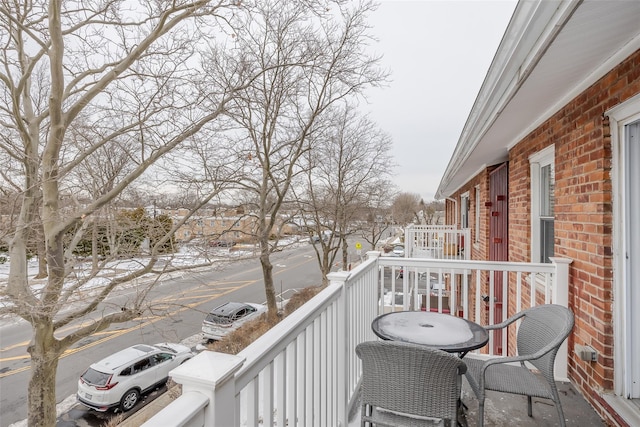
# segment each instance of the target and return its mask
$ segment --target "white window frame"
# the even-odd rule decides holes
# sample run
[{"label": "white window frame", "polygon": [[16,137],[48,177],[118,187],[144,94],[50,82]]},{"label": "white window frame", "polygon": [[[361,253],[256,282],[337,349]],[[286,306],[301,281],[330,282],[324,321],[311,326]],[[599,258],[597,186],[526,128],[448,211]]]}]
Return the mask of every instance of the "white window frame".
[{"label": "white window frame", "polygon": [[481,194],[480,187],[478,184],[475,188],[475,230],[474,243],[480,243],[480,210],[481,204],[480,206]]},{"label": "white window frame", "polygon": [[529,157],[530,166],[531,202],[531,239],[530,251],[531,262],[543,262],[540,255],[541,245],[541,239],[540,235],[541,231],[541,194],[542,190],[541,185],[541,169],[546,166],[555,164],[555,146],[551,145]]},{"label": "white window frame", "polygon": [[[469,207],[470,199],[470,195],[468,191],[461,194],[460,197],[460,229],[464,229],[469,227],[469,215],[470,205]],[[466,218],[466,225],[464,223]]]},{"label": "white window frame", "polygon": [[[637,363],[636,356],[630,342],[631,311],[635,304],[629,294],[625,257],[625,237],[627,233],[625,226],[626,215],[625,194],[625,178],[627,174],[624,155],[626,139],[625,130],[627,125],[640,120],[640,93],[623,103],[616,106],[604,114],[609,117],[609,123],[611,132],[612,160],[611,174],[612,180],[613,218],[612,237],[613,245],[613,317],[614,331],[614,390],[615,395],[623,397],[630,395],[633,385],[629,383],[631,377],[631,364]],[[626,405],[626,399],[606,401],[615,408],[620,409],[614,404]]]}]

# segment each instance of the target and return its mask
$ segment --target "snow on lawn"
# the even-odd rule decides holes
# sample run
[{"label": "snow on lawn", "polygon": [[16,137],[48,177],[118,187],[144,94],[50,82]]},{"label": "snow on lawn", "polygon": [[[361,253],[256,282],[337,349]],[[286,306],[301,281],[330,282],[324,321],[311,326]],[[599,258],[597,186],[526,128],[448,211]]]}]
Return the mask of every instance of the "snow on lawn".
[{"label": "snow on lawn", "polygon": [[[205,266],[213,264],[219,265],[230,260],[254,256],[258,252],[253,245],[237,245],[232,248],[205,248],[194,245],[184,245],[175,253],[161,256],[153,268],[157,270],[166,267],[172,267],[176,268],[194,266]],[[87,281],[79,290],[83,291],[99,289],[107,285],[113,278],[122,276],[143,267],[147,261],[143,256],[134,258],[114,260],[101,269],[97,276]],[[74,274],[78,281],[88,277],[91,267],[91,260],[78,262],[74,267],[74,271],[66,281],[66,286],[75,285]],[[0,263],[0,287],[7,284],[9,272],[9,261]],[[38,262],[36,258],[30,258],[28,262],[28,277],[34,277],[38,271]],[[36,293],[46,285],[46,279],[30,279],[32,290]],[[279,243],[283,247],[291,247],[300,243],[299,238],[282,239]],[[150,273],[124,286],[136,286],[142,279],[156,277],[156,273]],[[10,304],[7,297],[0,297],[0,306]],[[0,258],[7,255],[0,253]]]},{"label": "snow on lawn", "polygon": [[[125,275],[143,267],[147,261],[143,256],[134,258],[114,260],[101,269],[97,276],[90,279],[79,289],[84,292],[93,289],[99,289],[109,284],[113,278]],[[183,247],[178,253],[160,257],[155,268],[163,268],[164,266],[179,267],[202,265],[221,262],[229,257],[224,258],[219,255],[213,258],[193,248]],[[81,262],[74,265],[74,272],[66,279],[66,286],[71,286],[76,284],[78,280],[86,279],[91,272],[91,261]],[[36,295],[46,284],[46,279],[30,279],[31,288]],[[9,262],[0,264],[0,285],[8,281]],[[28,261],[28,277],[34,277],[38,271],[38,260],[33,258]],[[156,273],[150,273],[124,286],[134,286],[146,277],[155,277]],[[0,298],[0,305],[9,303],[7,298]]]}]

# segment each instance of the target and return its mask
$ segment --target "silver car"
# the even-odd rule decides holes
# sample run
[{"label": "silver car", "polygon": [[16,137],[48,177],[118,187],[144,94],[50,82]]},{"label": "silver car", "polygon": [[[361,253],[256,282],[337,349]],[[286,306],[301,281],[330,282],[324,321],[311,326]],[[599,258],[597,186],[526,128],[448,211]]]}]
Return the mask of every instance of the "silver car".
[{"label": "silver car", "polygon": [[206,317],[202,325],[202,332],[205,339],[212,340],[219,340],[248,321],[257,318],[268,310],[266,305],[251,303],[228,302],[213,309]]},{"label": "silver car", "polygon": [[400,257],[404,257],[405,253],[405,250],[403,245],[395,245],[392,251],[394,257],[395,256]]}]

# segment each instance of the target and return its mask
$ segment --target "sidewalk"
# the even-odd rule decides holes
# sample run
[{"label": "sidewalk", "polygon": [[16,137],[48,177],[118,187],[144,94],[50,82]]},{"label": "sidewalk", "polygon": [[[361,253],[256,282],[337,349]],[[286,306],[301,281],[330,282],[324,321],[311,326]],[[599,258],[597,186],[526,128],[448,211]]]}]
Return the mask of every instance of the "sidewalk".
[{"label": "sidewalk", "polygon": [[171,403],[173,399],[170,395],[179,391],[170,390],[167,392],[163,393],[141,409],[117,425],[120,427],[139,427],[162,409]]}]

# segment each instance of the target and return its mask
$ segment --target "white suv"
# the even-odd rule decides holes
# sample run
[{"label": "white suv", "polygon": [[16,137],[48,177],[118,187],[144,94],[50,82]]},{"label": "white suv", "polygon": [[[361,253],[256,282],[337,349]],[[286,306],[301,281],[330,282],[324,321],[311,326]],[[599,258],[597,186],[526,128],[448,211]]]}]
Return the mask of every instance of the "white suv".
[{"label": "white suv", "polygon": [[128,411],[134,407],[142,394],[166,382],[170,371],[195,355],[189,348],[180,344],[162,343],[157,345],[138,344],[120,351],[93,364],[82,374],[78,382],[77,398],[81,403],[90,408],[103,412],[113,408]]}]

